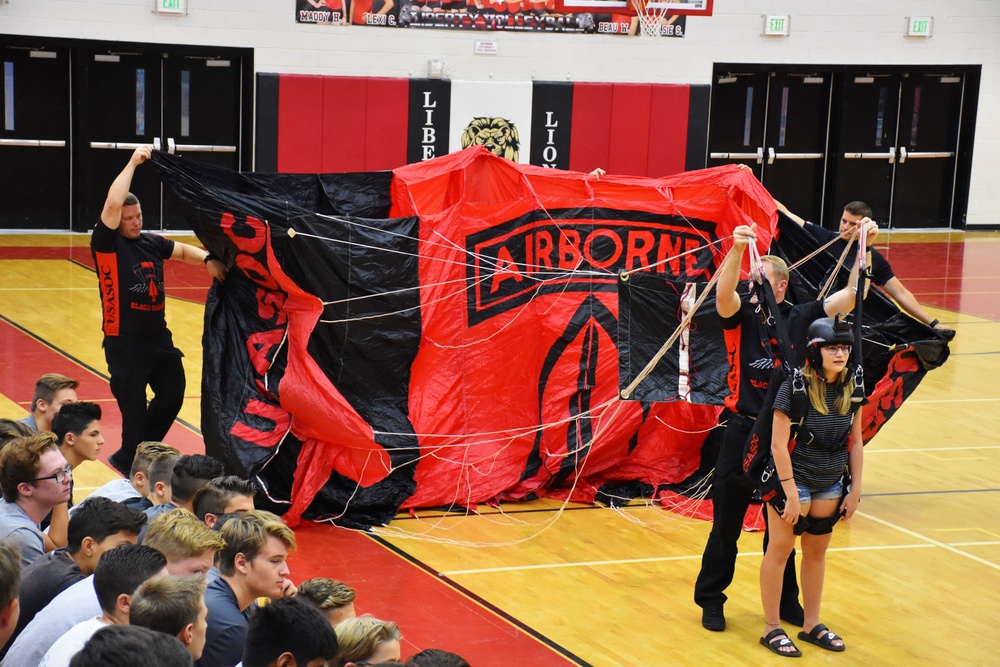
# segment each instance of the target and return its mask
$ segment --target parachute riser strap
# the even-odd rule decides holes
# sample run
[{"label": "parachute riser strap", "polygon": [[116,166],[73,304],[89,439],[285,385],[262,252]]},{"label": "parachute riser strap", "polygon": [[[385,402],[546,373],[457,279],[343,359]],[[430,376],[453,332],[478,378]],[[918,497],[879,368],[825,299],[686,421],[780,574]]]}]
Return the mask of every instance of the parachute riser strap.
[{"label": "parachute riser strap", "polygon": [[839,240],[839,236],[836,236],[829,241],[801,259],[788,267],[791,273],[804,264],[822,253]]},{"label": "parachute riser strap", "polygon": [[781,356],[781,362],[790,376],[793,372],[791,365],[793,359],[786,327],[770,283],[765,276],[762,282],[754,284],[758,295],[758,304],[766,307],[766,324],[774,326]]},{"label": "parachute riser strap", "polygon": [[759,251],[755,243],[750,243],[748,246],[749,272],[751,278],[754,282],[759,283],[764,280],[764,268]]},{"label": "parachute riser strap", "polygon": [[863,322],[863,307],[867,286],[868,277],[866,255],[866,244],[867,232],[865,226],[860,226],[858,240],[858,281],[856,287],[854,314],[854,343],[852,351],[852,362],[855,366],[855,391],[860,387],[862,395],[864,391],[864,383],[862,363]]},{"label": "parachute riser strap", "polygon": [[620,396],[623,400],[627,400],[643,380],[649,375],[676,340],[690,323],[694,316],[721,276],[724,268],[728,262],[732,261],[732,255],[727,254],[719,268],[706,285],[702,293],[674,331],[644,368],[628,386],[620,392]]}]

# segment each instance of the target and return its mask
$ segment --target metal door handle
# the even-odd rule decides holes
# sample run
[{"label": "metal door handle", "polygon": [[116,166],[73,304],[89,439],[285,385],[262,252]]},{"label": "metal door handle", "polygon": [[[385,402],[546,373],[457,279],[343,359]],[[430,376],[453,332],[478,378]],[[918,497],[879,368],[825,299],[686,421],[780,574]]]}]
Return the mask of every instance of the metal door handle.
[{"label": "metal door handle", "polygon": [[180,144],[175,143],[174,138],[168,138],[167,141],[169,153],[173,154],[178,151],[191,152],[228,153],[236,153],[237,146],[221,145]]},{"label": "metal door handle", "polygon": [[843,156],[846,159],[887,159],[890,164],[894,164],[896,157],[896,148],[892,147],[885,153],[876,153],[860,152],[844,153]]},{"label": "metal door handle", "polygon": [[[126,150],[135,150],[140,147],[149,144],[145,143],[111,142],[90,142],[90,148],[95,149]],[[160,137],[153,138],[152,144],[155,150],[160,150],[161,148]]]},{"label": "metal door handle", "polygon": [[747,160],[752,159],[756,160],[758,164],[763,164],[763,147],[759,147],[755,153],[734,153],[724,152],[710,153],[710,158],[715,159]]},{"label": "metal door handle", "polygon": [[772,151],[771,163],[774,159],[783,160],[803,160],[822,159],[825,155],[822,153],[773,153],[773,149],[768,149]]},{"label": "metal door handle", "polygon": [[903,163],[907,159],[940,158],[949,158],[954,157],[955,153],[953,152],[906,152],[906,148],[900,148],[900,163]]},{"label": "metal door handle", "polygon": [[54,140],[28,139],[0,139],[0,146],[23,147],[66,147],[66,141]]}]

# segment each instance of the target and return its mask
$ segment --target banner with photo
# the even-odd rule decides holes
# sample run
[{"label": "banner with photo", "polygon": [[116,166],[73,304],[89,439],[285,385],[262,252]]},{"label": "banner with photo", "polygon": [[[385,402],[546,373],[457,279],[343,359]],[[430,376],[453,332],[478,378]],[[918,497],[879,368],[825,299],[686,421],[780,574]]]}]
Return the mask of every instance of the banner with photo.
[{"label": "banner with photo", "polygon": [[[638,19],[621,0],[617,2],[594,3],[594,11],[567,11],[563,3],[556,0],[296,0],[296,22],[332,25],[355,25],[431,29],[490,31],[521,31],[616,34],[630,37],[639,34]],[[661,37],[683,37],[686,31],[686,16],[672,15],[661,19]]]}]

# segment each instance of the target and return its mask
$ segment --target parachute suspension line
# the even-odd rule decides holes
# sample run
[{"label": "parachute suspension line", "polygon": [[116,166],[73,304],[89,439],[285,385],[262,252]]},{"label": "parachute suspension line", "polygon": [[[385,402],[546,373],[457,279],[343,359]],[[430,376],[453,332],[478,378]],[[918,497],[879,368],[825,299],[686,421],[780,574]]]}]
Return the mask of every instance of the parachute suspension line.
[{"label": "parachute suspension line", "polygon": [[[387,312],[370,315],[361,316],[337,319],[320,319],[319,322],[326,324],[337,324],[376,319],[402,314],[438,303],[452,298],[467,291],[468,287],[464,287],[453,292],[431,301],[423,302],[415,306]],[[472,284],[474,286],[486,280],[491,276],[486,276]],[[349,305],[353,300],[353,298],[340,301]]]},{"label": "parachute suspension line", "polygon": [[263,471],[269,464],[279,453],[282,445],[291,431],[290,423],[289,426],[278,442],[270,456],[263,463],[255,476],[257,482],[267,498],[273,502],[283,504],[291,505],[293,501],[276,499],[271,495],[266,483],[260,476]]},{"label": "parachute suspension line", "polygon": [[[333,522],[345,516],[349,510],[351,504],[361,487],[360,482],[357,482],[350,496],[344,504],[344,508],[342,512],[333,516],[328,516],[315,520],[318,522]],[[374,452],[370,449],[366,458],[366,459],[359,478],[363,478]]]},{"label": "parachute suspension line", "polygon": [[690,323],[694,316],[714,287],[728,262],[732,261],[733,256],[727,253],[726,257],[690,310],[681,321],[679,325],[646,366],[626,388],[620,392],[621,399],[628,399],[638,386],[652,371],[683,331]]},{"label": "parachute suspension line", "polygon": [[[581,258],[574,269],[541,278],[529,274],[525,276],[542,284],[559,280],[565,280],[570,277],[589,276],[610,276],[610,271],[579,270],[583,262]],[[465,282],[466,278],[443,282],[375,294],[370,294],[329,301],[322,301],[323,305],[337,305],[348,304],[355,300],[376,298],[385,295],[404,293],[408,291],[418,290],[461,282]],[[338,243],[342,245],[367,249],[376,249],[369,245],[297,231],[291,227],[286,231],[291,238],[299,236]],[[355,320],[371,319],[409,312],[411,308],[382,314],[332,320],[319,320],[324,323],[348,323]],[[686,255],[701,251],[707,246],[702,246],[664,259],[644,268],[646,270],[674,261]],[[474,267],[472,263],[436,258],[428,258],[437,261],[441,261],[467,268]],[[393,253],[410,257],[425,258],[421,255],[398,250],[389,250]],[[496,262],[486,257],[479,257],[485,264],[496,267]],[[643,269],[634,269],[623,275],[628,276]],[[706,245],[713,246],[727,239],[721,239]],[[322,216],[332,219],[341,220],[335,216]],[[395,234],[400,237],[411,238],[400,234]],[[349,219],[344,221],[355,225]],[[372,228],[367,225],[359,225],[366,228]],[[445,248],[444,244],[434,244]],[[489,276],[485,276],[480,282],[484,281]],[[533,267],[540,269],[541,265]]]},{"label": "parachute suspension line", "polygon": [[846,257],[849,252],[857,233],[856,231],[848,241],[837,262],[833,268],[826,282],[820,290],[816,300],[821,300],[825,298],[831,287],[836,277],[845,263]]},{"label": "parachute suspension line", "polygon": [[788,267],[790,272],[798,268],[798,267],[811,260],[837,242],[840,238],[838,235],[814,251]]},{"label": "parachute suspension line", "polygon": [[[407,293],[424,289],[420,286],[415,287],[401,288],[397,290],[392,290],[342,299],[327,301],[321,301],[322,305],[326,306],[346,304],[355,301]],[[467,278],[454,279],[456,280],[443,281],[436,283],[432,283],[423,287],[439,287],[456,284],[467,284]]]},{"label": "parachute suspension line", "polygon": [[[444,238],[444,243],[438,243],[431,241],[423,241],[419,238],[373,226],[364,224],[358,221],[343,217],[313,212],[318,217],[342,223],[343,224],[369,230],[415,242],[419,245],[423,242],[428,245],[446,249],[453,249],[461,251],[464,255],[465,251],[446,238]],[[441,236],[436,230],[432,230],[439,236]]]},{"label": "parachute suspension line", "polygon": [[[497,435],[502,436],[492,439],[478,440],[473,444],[486,444],[533,435],[546,429],[563,426],[582,417],[589,417],[602,410],[619,400],[617,396],[576,416],[512,431],[511,429],[480,432],[475,435]],[[449,438],[457,440],[467,438],[469,434],[450,434],[399,432],[389,432],[373,430],[373,435],[396,436],[409,436],[423,439],[440,438]],[[453,444],[423,444],[424,448],[432,447],[436,449],[456,447],[466,447],[471,446],[466,442],[457,442]],[[398,447],[398,451],[415,450],[420,449],[417,447]]]},{"label": "parachute suspension line", "polygon": [[[364,244],[340,239],[301,232],[289,228],[289,236],[294,237],[301,236],[330,242],[348,246],[372,250],[376,250],[409,257],[420,257],[419,253],[412,253],[395,249]],[[439,261],[465,267],[469,266],[466,262],[436,258]]]},{"label": "parachute suspension line", "polygon": [[[274,352],[274,356],[276,356],[286,344],[288,336],[288,328],[287,324],[286,324],[282,338],[278,346]],[[269,366],[263,377],[264,383],[264,388],[270,392],[269,383],[269,372],[272,367]]]},{"label": "parachute suspension line", "polygon": [[[516,314],[494,332],[487,336],[459,345],[446,345],[432,340],[430,343],[440,349],[465,349],[491,340],[502,333],[520,319],[522,315],[528,312],[527,306],[540,296],[540,291],[541,284],[538,289],[536,289],[525,304],[518,308]],[[558,304],[559,299],[565,294],[568,289],[570,284],[568,279],[559,292],[547,296],[553,297],[550,306],[543,312],[547,313]],[[486,275],[480,282],[486,281],[490,276]],[[575,271],[567,274],[565,275],[574,275]]]},{"label": "parachute suspension line", "polygon": [[644,267],[621,272],[619,274],[622,278],[626,278],[636,273],[650,270],[678,259],[684,256],[700,252],[706,248],[716,246],[724,241],[732,239],[734,237],[728,236],[706,244],[664,259]]},{"label": "parachute suspension line", "polygon": [[[427,535],[416,535],[391,526],[381,527],[373,527],[372,532],[384,537],[394,537],[400,539],[421,539],[440,544],[448,544],[458,546],[484,547],[511,546],[523,543],[536,538],[548,531],[561,518],[572,498],[579,481],[583,476],[588,456],[584,453],[582,460],[576,468],[572,485],[568,490],[564,499],[553,516],[541,524],[540,528],[532,534],[519,539],[503,542],[468,542],[439,537],[431,537]],[[591,439],[577,451],[570,454],[579,456],[581,452],[589,452],[592,445],[604,432],[600,431],[595,433]],[[624,402],[618,401],[618,411],[624,406]],[[615,415],[611,415],[609,422],[614,422]]]},{"label": "parachute suspension line", "polygon": [[668,423],[658,416],[652,417],[669,429],[679,433],[692,435],[709,433],[713,430],[720,427],[718,424],[714,424],[706,429],[690,430],[681,429]]}]

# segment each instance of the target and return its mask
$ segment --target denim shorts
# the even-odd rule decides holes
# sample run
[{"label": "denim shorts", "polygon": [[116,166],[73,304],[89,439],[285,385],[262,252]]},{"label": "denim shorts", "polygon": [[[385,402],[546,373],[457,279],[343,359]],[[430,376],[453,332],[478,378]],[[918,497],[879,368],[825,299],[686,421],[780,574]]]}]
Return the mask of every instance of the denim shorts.
[{"label": "denim shorts", "polygon": [[842,480],[839,480],[827,488],[820,490],[812,490],[806,487],[796,484],[800,504],[806,504],[810,503],[814,500],[838,500],[842,497],[843,485]]}]

